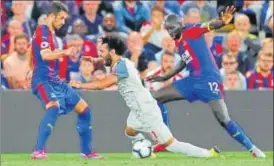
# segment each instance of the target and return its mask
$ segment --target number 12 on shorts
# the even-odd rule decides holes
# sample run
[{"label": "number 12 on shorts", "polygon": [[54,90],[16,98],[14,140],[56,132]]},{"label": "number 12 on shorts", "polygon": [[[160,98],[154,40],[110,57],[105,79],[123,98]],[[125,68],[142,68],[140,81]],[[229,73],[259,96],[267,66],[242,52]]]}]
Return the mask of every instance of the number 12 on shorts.
[{"label": "number 12 on shorts", "polygon": [[219,87],[217,82],[208,82],[208,84],[210,88],[210,89],[212,92],[213,93],[218,94],[220,92]]}]

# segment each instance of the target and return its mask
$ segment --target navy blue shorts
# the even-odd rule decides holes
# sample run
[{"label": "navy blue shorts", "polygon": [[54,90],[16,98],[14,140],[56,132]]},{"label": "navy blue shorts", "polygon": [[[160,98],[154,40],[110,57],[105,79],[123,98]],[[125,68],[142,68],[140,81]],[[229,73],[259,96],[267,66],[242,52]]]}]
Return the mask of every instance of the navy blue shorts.
[{"label": "navy blue shorts", "polygon": [[77,92],[65,83],[61,82],[62,83],[56,83],[42,82],[41,84],[40,82],[35,90],[33,90],[34,95],[39,99],[44,107],[50,102],[54,101],[58,101],[60,105],[60,110],[59,114],[66,114],[72,111],[76,105],[77,105],[81,98]]},{"label": "navy blue shorts", "polygon": [[185,78],[174,82],[173,85],[177,90],[184,98],[190,102],[195,102],[193,101],[199,100],[207,103],[208,102],[213,100],[222,99],[224,98],[224,91],[222,82],[218,80],[214,79],[206,78],[208,79],[197,79],[189,77],[187,77]]}]

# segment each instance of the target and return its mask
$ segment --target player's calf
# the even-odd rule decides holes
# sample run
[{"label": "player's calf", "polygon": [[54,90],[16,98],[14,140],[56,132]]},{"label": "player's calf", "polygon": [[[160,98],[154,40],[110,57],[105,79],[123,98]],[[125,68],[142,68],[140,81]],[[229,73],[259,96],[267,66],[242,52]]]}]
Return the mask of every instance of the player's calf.
[{"label": "player's calf", "polygon": [[58,113],[60,108],[58,102],[56,101],[52,101],[54,102],[50,102],[46,105],[49,105],[50,103],[50,107],[46,107],[49,109],[47,109],[43,118],[41,121],[39,128],[38,136],[37,141],[37,143],[35,147],[35,151],[43,151],[49,136],[51,133],[56,123],[58,117]]},{"label": "player's calf", "polygon": [[94,151],[93,152],[91,144],[92,140],[92,134],[91,115],[91,109],[88,107],[86,107],[86,109],[80,113],[78,115],[77,125],[77,129],[80,139],[80,152],[81,150],[80,156],[85,159],[103,159],[103,157],[99,155]]}]

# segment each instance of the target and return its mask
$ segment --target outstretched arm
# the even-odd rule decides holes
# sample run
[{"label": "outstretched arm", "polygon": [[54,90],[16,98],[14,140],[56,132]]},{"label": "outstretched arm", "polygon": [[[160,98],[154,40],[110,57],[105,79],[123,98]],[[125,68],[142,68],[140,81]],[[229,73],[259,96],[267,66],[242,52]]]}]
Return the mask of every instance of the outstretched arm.
[{"label": "outstretched arm", "polygon": [[178,65],[177,65],[175,69],[171,71],[167,74],[163,76],[152,76],[154,75],[147,77],[148,82],[149,81],[158,82],[162,82],[168,80],[175,75],[180,72],[185,68],[186,64],[186,62],[182,59]]},{"label": "outstretched arm", "polygon": [[230,23],[233,17],[236,10],[237,9],[233,7],[235,6],[230,6],[232,7],[227,7],[224,13],[222,11],[221,16],[218,20],[214,20],[208,23],[208,30],[210,31],[222,28],[224,26]]},{"label": "outstretched arm", "polygon": [[98,90],[102,90],[112,85],[117,83],[118,81],[118,80],[117,76],[113,75],[110,75],[108,76],[104,79],[100,81],[96,81],[89,83],[82,83],[78,81],[73,80],[68,84],[72,87],[78,88],[81,89]]}]

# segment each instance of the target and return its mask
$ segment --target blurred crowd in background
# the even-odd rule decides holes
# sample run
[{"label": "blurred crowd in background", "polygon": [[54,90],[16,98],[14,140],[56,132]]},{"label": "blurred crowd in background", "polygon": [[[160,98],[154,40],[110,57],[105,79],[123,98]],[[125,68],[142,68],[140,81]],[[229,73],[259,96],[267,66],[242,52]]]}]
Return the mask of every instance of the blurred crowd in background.
[{"label": "blurred crowd in background", "polygon": [[[169,35],[163,25],[165,16],[172,13],[181,17],[184,24],[202,24],[218,18],[227,6],[235,5],[237,11],[231,24],[226,26],[219,30],[204,34],[209,49],[212,53],[220,70],[226,90],[267,89],[273,89],[273,1],[266,0],[262,1],[228,0],[206,1],[188,1],[184,0],[170,1],[142,1],[136,0],[114,1],[110,0],[96,1],[72,0],[60,0],[68,6],[70,16],[65,25],[55,33],[55,44],[59,50],[75,46],[79,51],[72,57],[65,56],[56,61],[56,70],[62,80],[66,81],[75,80],[83,82],[90,82],[103,79],[111,72],[101,64],[95,64],[92,59],[101,55],[98,49],[101,43],[100,37],[110,34],[120,35],[127,44],[128,49],[124,56],[134,62],[139,71],[145,87],[151,90],[157,90],[179,79],[187,78],[188,72],[184,70],[166,82],[149,82],[144,79],[149,75],[163,75],[174,69],[180,58],[178,51],[178,44]],[[3,89],[30,89],[32,73],[32,68],[29,60],[31,55],[30,48],[30,42],[37,26],[44,23],[51,1],[21,1],[1,0],[1,84]],[[117,86],[113,86],[104,90],[117,90]]]}]

